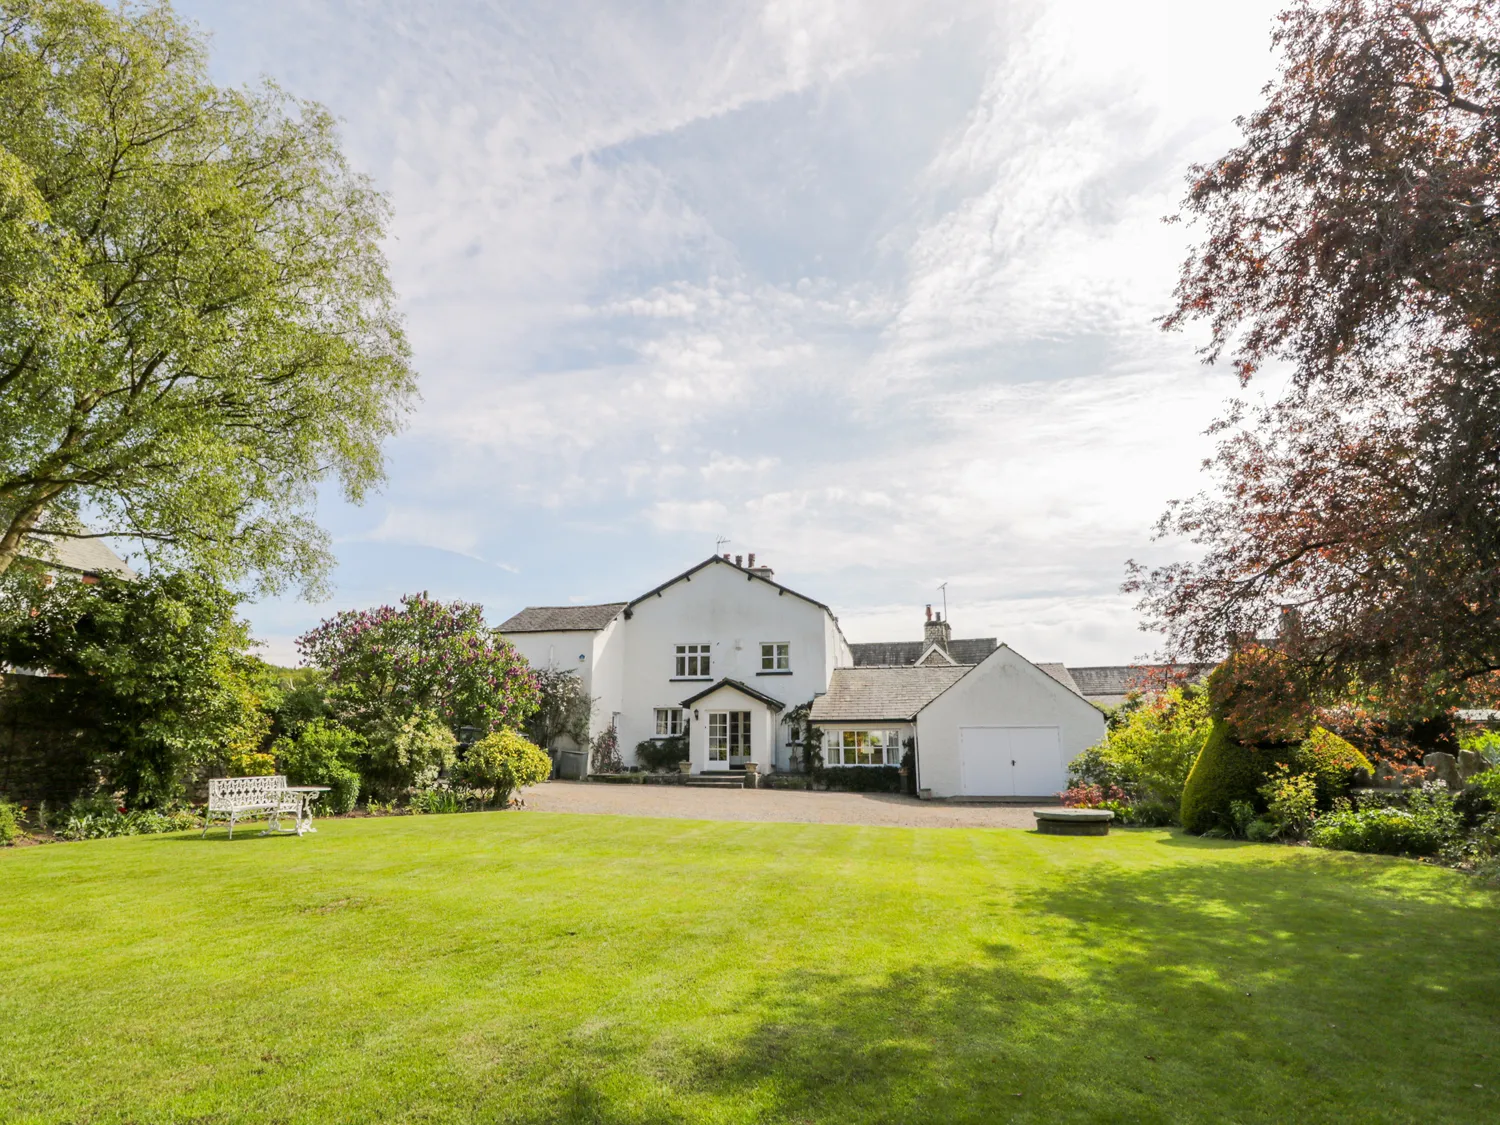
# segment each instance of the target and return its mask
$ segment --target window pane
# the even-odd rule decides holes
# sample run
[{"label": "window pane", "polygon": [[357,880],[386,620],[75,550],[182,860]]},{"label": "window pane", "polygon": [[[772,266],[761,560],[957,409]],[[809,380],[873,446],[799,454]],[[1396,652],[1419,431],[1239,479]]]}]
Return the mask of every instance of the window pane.
[{"label": "window pane", "polygon": [[777,644],[775,647],[775,666],[776,670],[789,670],[789,644]]}]

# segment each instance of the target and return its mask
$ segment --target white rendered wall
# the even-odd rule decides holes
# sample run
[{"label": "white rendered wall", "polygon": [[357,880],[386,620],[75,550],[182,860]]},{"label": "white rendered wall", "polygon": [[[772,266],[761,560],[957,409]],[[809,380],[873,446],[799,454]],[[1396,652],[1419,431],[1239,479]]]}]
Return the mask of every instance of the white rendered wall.
[{"label": "white rendered wall", "polygon": [[[830,657],[827,644],[832,621],[821,607],[769,584],[728,563],[711,564],[632,607],[631,618],[615,623],[621,635],[619,739],[623,761],[632,764],[637,743],[655,734],[654,708],[672,707],[721,678],[733,678],[789,707],[811,700],[813,695],[826,689]],[[711,667],[708,679],[675,679],[675,645],[710,643]],[[763,675],[760,668],[760,643],[779,642],[791,644],[791,674]],[[785,763],[784,729],[776,720],[774,758],[760,764]],[[692,743],[698,745],[700,723],[693,723]]]},{"label": "white rendered wall", "polygon": [[961,796],[959,729],[964,726],[1057,726],[1061,745],[1061,760],[1051,793],[1066,788],[1066,762],[1104,737],[1105,719],[1100,711],[1003,644],[998,649],[918,714],[918,784],[936,797]]}]

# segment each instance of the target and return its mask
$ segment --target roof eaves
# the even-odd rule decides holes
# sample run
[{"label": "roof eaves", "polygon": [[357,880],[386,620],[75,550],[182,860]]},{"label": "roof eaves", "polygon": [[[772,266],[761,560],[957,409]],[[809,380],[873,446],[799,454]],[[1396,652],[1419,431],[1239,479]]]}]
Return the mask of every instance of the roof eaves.
[{"label": "roof eaves", "polygon": [[720,689],[728,687],[765,704],[778,712],[785,708],[785,704],[781,701],[760,692],[737,680],[725,677],[681,702],[681,706],[688,707]]},{"label": "roof eaves", "polygon": [[627,603],[624,610],[626,617],[630,616],[635,606],[654,596],[660,596],[663,591],[681,581],[690,580],[692,575],[715,563],[727,566],[746,575],[749,580],[763,582],[777,590],[782,594],[789,594],[807,602],[823,610],[838,624],[829,606],[797,591],[749,571],[743,567],[739,567],[718,555],[714,555],[653,589]]}]

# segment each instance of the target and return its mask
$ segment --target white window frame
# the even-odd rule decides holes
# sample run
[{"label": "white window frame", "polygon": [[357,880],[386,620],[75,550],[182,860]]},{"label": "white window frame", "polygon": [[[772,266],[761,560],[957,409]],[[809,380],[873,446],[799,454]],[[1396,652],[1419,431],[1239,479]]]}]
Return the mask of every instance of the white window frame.
[{"label": "white window frame", "polygon": [[843,730],[828,732],[831,744],[826,755],[829,765],[844,766],[899,766],[904,753],[902,732],[898,729],[885,728],[870,730]]},{"label": "white window frame", "polygon": [[668,738],[680,736],[683,731],[684,708],[679,707],[654,708],[655,724],[655,738]]},{"label": "white window frame", "polygon": [[786,642],[761,642],[760,646],[761,658],[761,665],[759,670],[763,673],[780,672],[790,672],[790,644]]},{"label": "white window frame", "polygon": [[711,679],[711,643],[684,643],[675,645],[674,679]]}]

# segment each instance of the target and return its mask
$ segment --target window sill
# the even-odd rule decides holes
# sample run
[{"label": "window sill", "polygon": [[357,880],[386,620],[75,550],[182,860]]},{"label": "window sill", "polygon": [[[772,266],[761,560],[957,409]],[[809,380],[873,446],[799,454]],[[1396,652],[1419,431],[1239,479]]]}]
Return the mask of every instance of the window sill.
[{"label": "window sill", "polygon": [[669,682],[713,682],[713,676],[699,676],[697,677],[671,677]]},{"label": "window sill", "polygon": [[790,676],[794,674],[792,670],[778,670],[776,671],[757,671],[756,676]]}]

